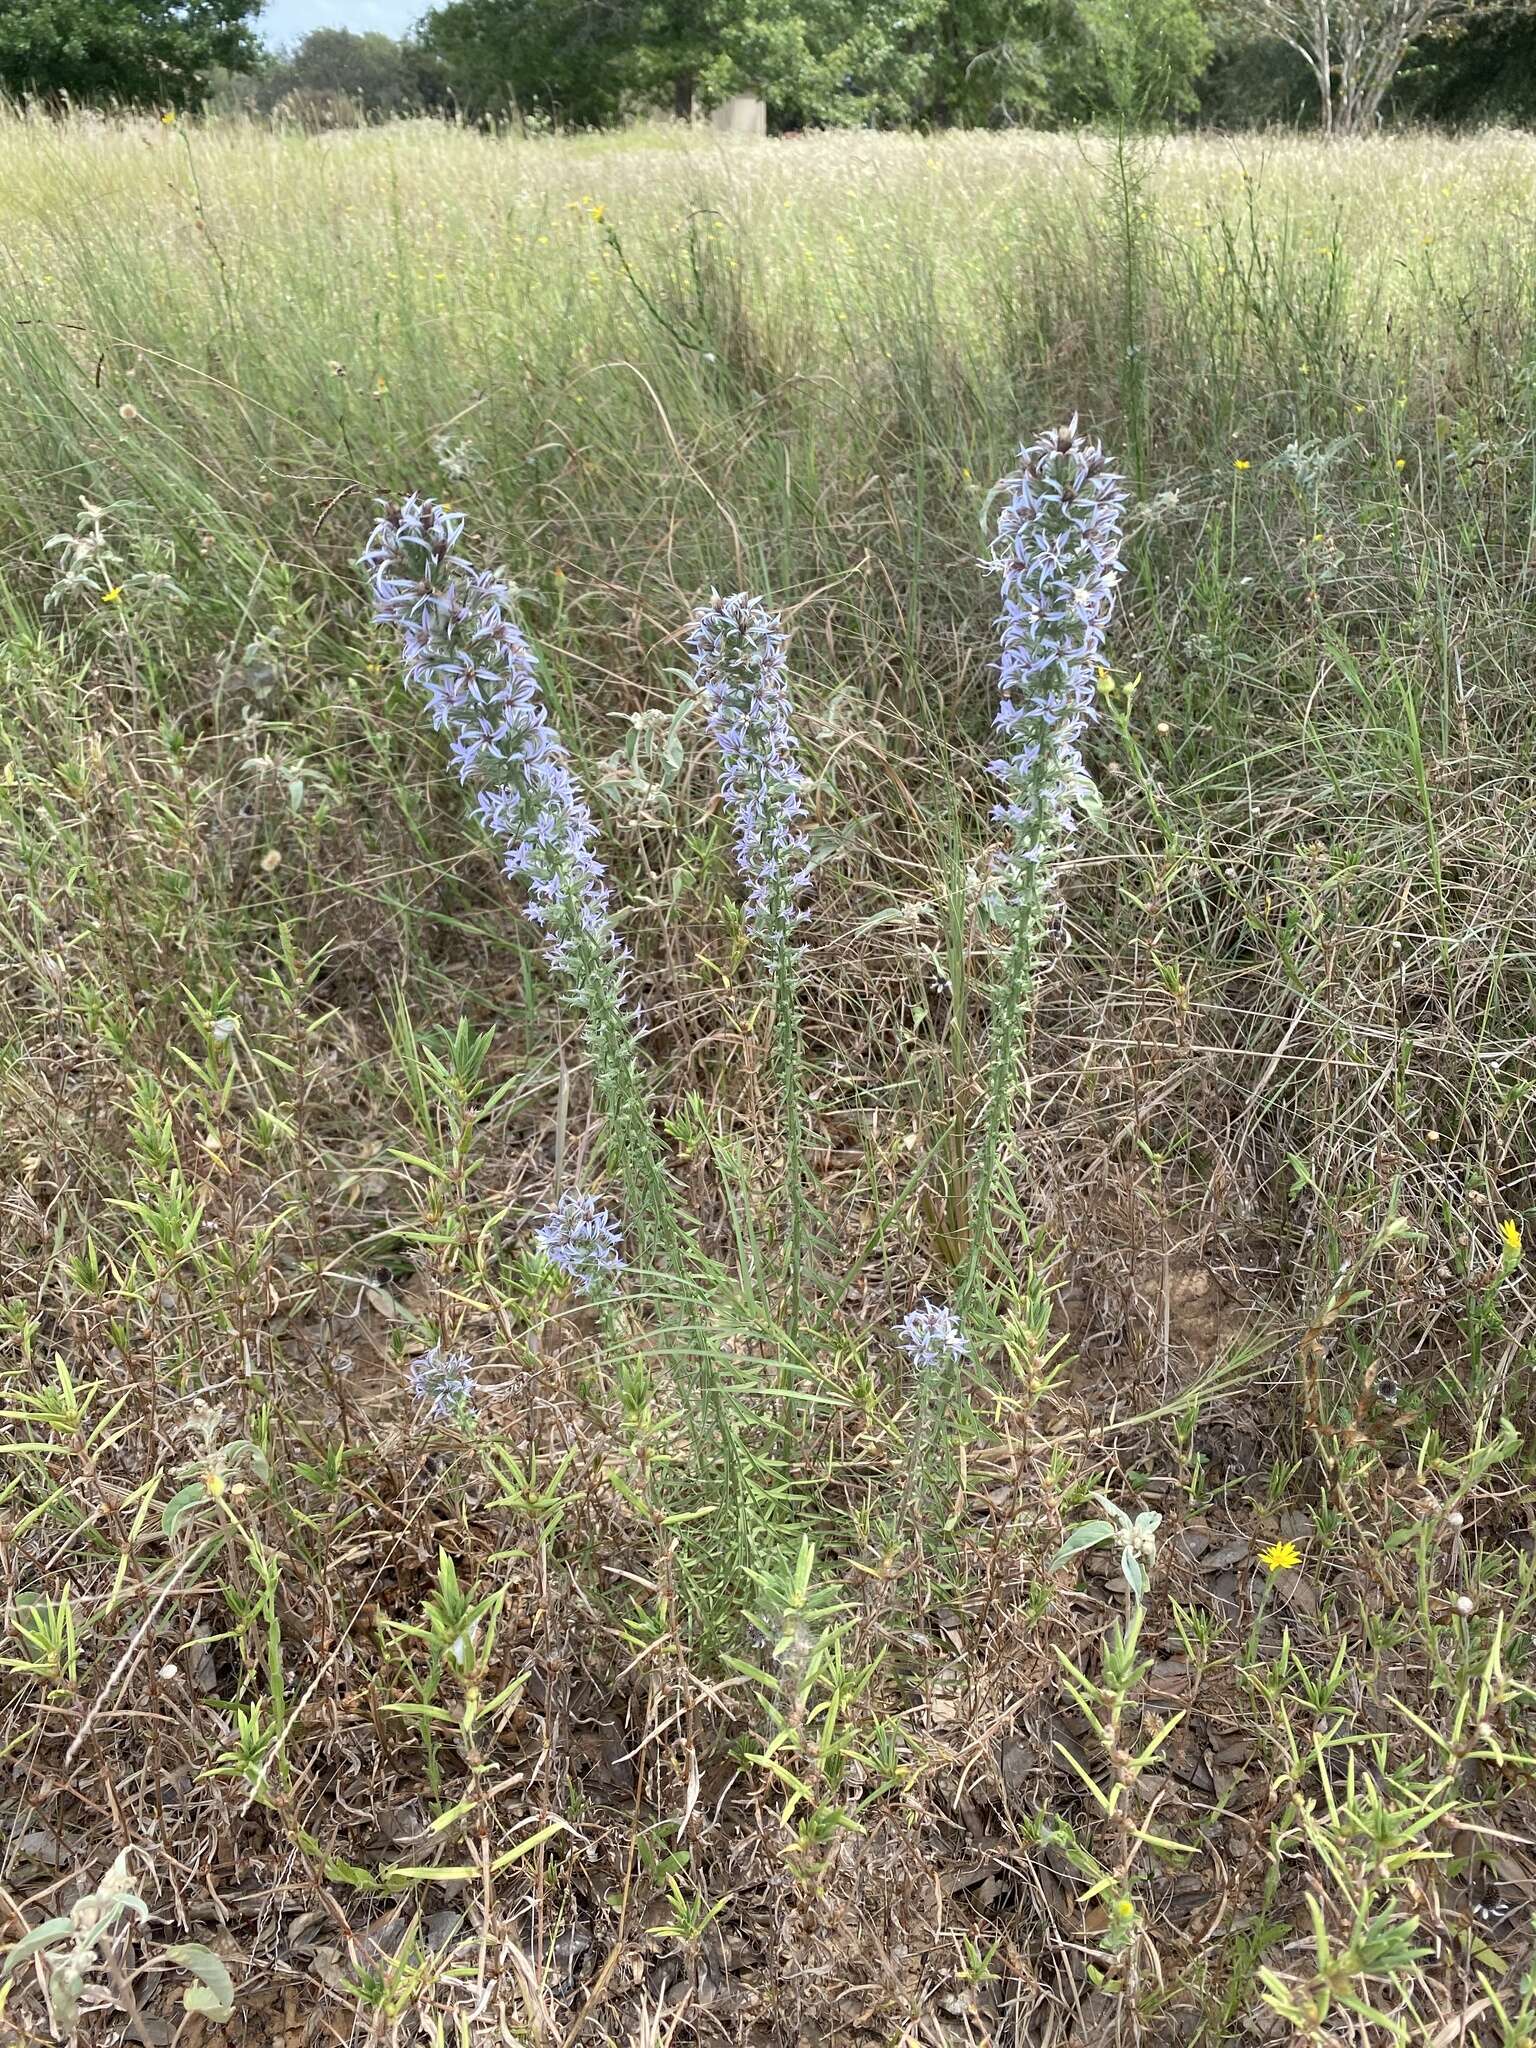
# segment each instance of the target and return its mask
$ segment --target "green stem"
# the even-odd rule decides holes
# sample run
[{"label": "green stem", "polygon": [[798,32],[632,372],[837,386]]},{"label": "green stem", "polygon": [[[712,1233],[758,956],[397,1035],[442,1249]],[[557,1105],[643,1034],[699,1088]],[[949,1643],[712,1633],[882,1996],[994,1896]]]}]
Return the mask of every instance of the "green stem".
[{"label": "green stem", "polygon": [[[742,1462],[740,1413],[718,1371],[706,1298],[693,1277],[684,1230],[657,1136],[656,1123],[617,963],[607,951],[587,958],[580,983],[585,1001],[585,1039],[591,1056],[610,1157],[624,1186],[626,1206],[645,1268],[662,1280],[668,1291],[658,1299],[656,1341],[679,1393],[692,1447],[688,1483],[715,1504],[709,1526],[717,1533],[713,1562],[734,1583],[752,1549],[751,1496]],[[725,1556],[719,1554],[718,1537],[725,1535]]]},{"label": "green stem", "polygon": [[971,1190],[968,1256],[960,1277],[958,1291],[962,1317],[976,1304],[982,1272],[994,1242],[993,1196],[1017,1094],[1016,1066],[1033,984],[1033,969],[1040,922],[1041,892],[1039,863],[1023,863],[1006,973],[998,1009],[989,1066],[988,1096],[977,1167]]},{"label": "green stem", "polygon": [[798,1341],[802,1316],[802,1277],[809,1222],[804,1166],[803,1062],[795,953],[786,935],[781,937],[775,949],[772,982],[774,1056],[781,1101],[787,1221],[785,1284],[790,1339]]}]

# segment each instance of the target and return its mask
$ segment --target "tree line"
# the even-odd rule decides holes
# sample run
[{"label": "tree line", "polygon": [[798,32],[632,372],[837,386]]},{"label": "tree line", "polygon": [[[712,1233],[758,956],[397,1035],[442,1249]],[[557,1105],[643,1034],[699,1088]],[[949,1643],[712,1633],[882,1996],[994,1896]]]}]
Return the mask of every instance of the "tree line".
[{"label": "tree line", "polygon": [[1386,117],[1455,122],[1536,120],[1536,0],[443,0],[405,38],[320,28],[283,53],[264,52],[254,33],[261,0],[6,0],[0,11],[0,91],[27,101],[197,107],[210,97],[315,126],[416,113],[540,127],[594,128],[660,109],[687,118],[742,90],[763,96],[775,131],[827,125],[941,126],[1056,125],[1107,118],[1138,124],[1295,122],[1338,133],[1363,133]]}]

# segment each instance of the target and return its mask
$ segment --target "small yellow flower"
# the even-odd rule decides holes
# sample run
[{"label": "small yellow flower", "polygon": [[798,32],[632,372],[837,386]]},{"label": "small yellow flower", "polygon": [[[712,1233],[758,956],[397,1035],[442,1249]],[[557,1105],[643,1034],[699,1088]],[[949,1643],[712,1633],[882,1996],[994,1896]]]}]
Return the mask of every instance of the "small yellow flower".
[{"label": "small yellow flower", "polygon": [[1271,1573],[1296,1568],[1300,1563],[1300,1552],[1295,1543],[1288,1540],[1280,1540],[1259,1554],[1259,1563]]},{"label": "small yellow flower", "polygon": [[210,1469],[202,1474],[202,1484],[207,1495],[213,1499],[222,1498],[226,1490],[225,1482],[221,1474],[215,1470]]},{"label": "small yellow flower", "polygon": [[1520,1226],[1516,1219],[1510,1217],[1504,1219],[1499,1226],[1499,1235],[1506,1254],[1513,1260],[1519,1260],[1523,1250],[1523,1240]]},{"label": "small yellow flower", "polygon": [[175,125],[176,116],[173,110],[168,110],[163,112],[160,118],[161,125],[169,127]]},{"label": "small yellow flower", "polygon": [[1238,458],[1234,462],[1234,469],[1238,471],[1247,471],[1251,466],[1249,459]]},{"label": "small yellow flower", "polygon": [[1405,458],[1396,458],[1394,466],[1398,472],[1402,472],[1406,466],[1406,462]]},{"label": "small yellow flower", "polygon": [[1122,1924],[1130,1923],[1135,1917],[1135,1907],[1133,1901],[1127,1898],[1120,1898],[1114,1902],[1112,1912],[1114,1919]]},{"label": "small yellow flower", "polygon": [[102,592],[100,601],[104,604],[117,604],[121,602],[123,594],[122,586],[112,585]]}]

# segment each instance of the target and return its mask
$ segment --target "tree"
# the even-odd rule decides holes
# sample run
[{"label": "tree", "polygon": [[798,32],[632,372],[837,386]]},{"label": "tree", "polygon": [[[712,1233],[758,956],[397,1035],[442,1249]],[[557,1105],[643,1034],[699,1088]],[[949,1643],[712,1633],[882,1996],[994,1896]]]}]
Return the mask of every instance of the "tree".
[{"label": "tree", "polygon": [[395,40],[381,33],[358,34],[345,29],[325,28],[311,31],[271,69],[263,83],[262,102],[269,108],[293,92],[334,96],[350,101],[364,114],[381,115],[400,111],[410,98],[402,48]]},{"label": "tree", "polygon": [[728,11],[718,30],[719,60],[706,74],[707,96],[717,101],[733,90],[756,90],[767,100],[775,125],[882,125],[909,122],[925,91],[934,55],[934,34],[941,0],[803,0],[788,6],[769,0],[747,0]]},{"label": "tree", "polygon": [[306,35],[292,50],[269,66],[257,89],[256,102],[265,111],[288,112],[302,118],[309,108],[319,124],[327,106],[352,119],[381,118],[413,111],[434,111],[444,103],[446,90],[440,60],[408,40],[399,42],[379,32],[356,33],[345,29],[317,29]]},{"label": "tree", "polygon": [[257,48],[252,26],[263,0],[5,0],[0,7],[0,89],[14,97],[183,108],[203,102],[214,66],[243,71],[256,62]]},{"label": "tree", "polygon": [[[1211,56],[1215,44],[1208,21],[1195,0],[1076,0],[1075,17],[1092,62],[1074,76],[1087,79],[1087,113],[1109,113],[1130,124],[1159,124],[1198,105],[1197,84]],[[1062,111],[1072,112],[1071,76],[1055,96]]]},{"label": "tree", "polygon": [[1462,124],[1498,121],[1536,126],[1536,0],[1508,0],[1437,24],[1421,40],[1400,73],[1392,97],[1392,109],[1416,118]]},{"label": "tree", "polygon": [[630,0],[451,0],[428,15],[421,29],[422,46],[442,61],[452,93],[463,111],[473,119],[516,113],[552,119],[572,126],[601,126],[619,117],[633,78],[637,9]]},{"label": "tree", "polygon": [[1474,0],[1246,0],[1245,23],[1285,42],[1304,58],[1316,82],[1323,133],[1353,137],[1373,128],[1384,101],[1413,46],[1434,23],[1467,13]]},{"label": "tree", "polygon": [[944,0],[936,27],[927,113],[938,123],[986,124],[1115,118],[1135,123],[1158,121],[1196,105],[1196,87],[1214,43],[1201,0]]},{"label": "tree", "polygon": [[572,125],[603,125],[630,108],[666,106],[683,118],[738,91],[757,91],[767,99],[778,125],[908,119],[931,59],[931,26],[941,0],[451,0],[428,16],[422,31],[425,43],[443,57],[468,111],[538,113]]}]

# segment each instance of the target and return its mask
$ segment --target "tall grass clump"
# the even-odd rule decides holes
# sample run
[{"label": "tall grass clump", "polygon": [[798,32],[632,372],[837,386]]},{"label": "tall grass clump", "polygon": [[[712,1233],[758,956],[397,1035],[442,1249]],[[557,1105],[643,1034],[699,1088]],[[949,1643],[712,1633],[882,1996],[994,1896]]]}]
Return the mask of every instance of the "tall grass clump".
[{"label": "tall grass clump", "polygon": [[810,843],[801,825],[806,813],[805,782],[791,720],[785,636],[778,619],[758,599],[743,593],[722,599],[717,595],[695,615],[689,642],[710,732],[720,757],[722,794],[732,819],[737,865],[747,885],[746,922],[752,943],[762,957],[771,994],[774,1059],[782,1114],[788,1311],[791,1336],[798,1330],[808,1225],[804,1151],[803,1062],[793,929],[804,914],[796,905],[809,884]]}]

